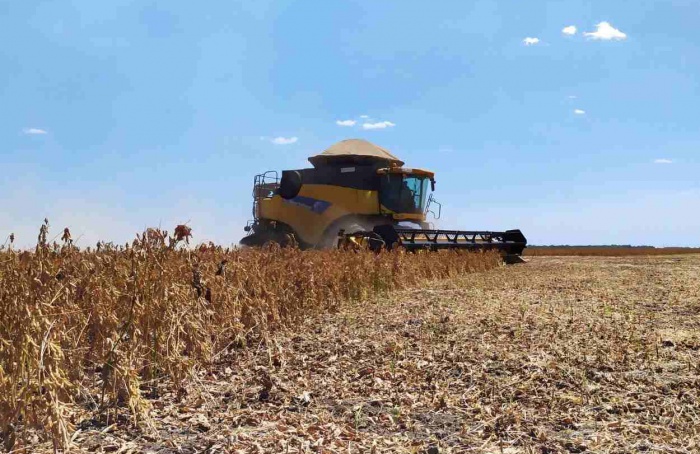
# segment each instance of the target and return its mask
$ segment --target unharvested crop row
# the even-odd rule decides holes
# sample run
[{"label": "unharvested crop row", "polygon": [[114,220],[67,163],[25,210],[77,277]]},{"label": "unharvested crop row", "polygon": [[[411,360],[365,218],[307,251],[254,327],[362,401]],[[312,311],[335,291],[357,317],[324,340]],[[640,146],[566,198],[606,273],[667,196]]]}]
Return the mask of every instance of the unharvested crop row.
[{"label": "unharvested crop row", "polygon": [[147,384],[165,380],[177,387],[195,370],[210,363],[223,351],[250,341],[320,310],[331,310],[345,300],[366,298],[373,294],[416,285],[428,279],[440,279],[499,266],[501,260],[495,253],[382,253],[339,251],[301,251],[294,249],[224,249],[213,245],[192,249],[177,249],[178,239],[156,231],[139,237],[129,246],[80,251],[70,246],[69,235],[62,247],[47,245],[45,232],[34,252],[0,250],[0,437],[8,450],[33,427],[52,439],[57,447],[67,445],[73,429],[69,415],[75,407],[90,408],[102,415],[121,411],[136,419],[148,415]]}]

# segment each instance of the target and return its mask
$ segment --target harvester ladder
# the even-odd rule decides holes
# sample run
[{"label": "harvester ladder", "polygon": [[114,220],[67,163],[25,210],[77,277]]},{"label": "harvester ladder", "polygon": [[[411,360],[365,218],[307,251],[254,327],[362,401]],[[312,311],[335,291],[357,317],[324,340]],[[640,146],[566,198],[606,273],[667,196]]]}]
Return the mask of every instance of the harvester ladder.
[{"label": "harvester ladder", "polygon": [[274,171],[267,171],[254,177],[253,194],[253,209],[252,211],[254,221],[258,221],[259,205],[262,199],[271,197],[279,187],[279,176],[278,172],[273,170]]}]

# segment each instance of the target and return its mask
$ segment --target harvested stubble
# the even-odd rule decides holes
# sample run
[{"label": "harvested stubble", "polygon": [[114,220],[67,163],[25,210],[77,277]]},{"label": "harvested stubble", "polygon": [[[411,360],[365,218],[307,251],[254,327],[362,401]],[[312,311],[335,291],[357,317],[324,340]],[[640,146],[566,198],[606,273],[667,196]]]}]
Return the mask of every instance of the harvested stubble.
[{"label": "harvested stubble", "polygon": [[73,427],[69,416],[74,405],[90,408],[111,423],[126,414],[137,420],[148,413],[148,405],[141,393],[148,391],[148,385],[166,378],[177,389],[196,369],[207,366],[222,349],[263,336],[282,326],[302,320],[314,312],[334,309],[339,303],[418,284],[429,279],[447,278],[498,266],[501,258],[491,253],[465,253],[415,254],[330,251],[301,251],[293,249],[233,250],[212,246],[188,250],[165,245],[166,232],[149,231],[126,247],[105,247],[81,252],[68,243],[63,248],[47,246],[45,231],[35,252],[0,251],[0,436],[7,450],[22,441],[30,428],[52,439],[55,447],[68,446]]}]

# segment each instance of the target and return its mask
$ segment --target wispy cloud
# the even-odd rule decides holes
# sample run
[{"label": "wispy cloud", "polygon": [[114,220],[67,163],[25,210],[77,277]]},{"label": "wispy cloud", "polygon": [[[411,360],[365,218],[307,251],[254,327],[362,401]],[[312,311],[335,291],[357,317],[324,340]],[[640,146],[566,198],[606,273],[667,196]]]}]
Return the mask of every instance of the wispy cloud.
[{"label": "wispy cloud", "polygon": [[369,115],[360,115],[360,118],[363,119],[368,119],[370,118]]},{"label": "wispy cloud", "polygon": [[584,35],[590,39],[599,40],[623,40],[627,38],[626,34],[615,28],[608,22],[603,21],[596,25],[597,29],[593,32],[585,32]]},{"label": "wispy cloud", "polygon": [[580,115],[584,115],[586,112],[584,110],[580,109],[575,109],[574,112],[575,114]]},{"label": "wispy cloud", "polygon": [[355,125],[357,121],[353,120],[337,120],[336,123],[336,125],[346,127],[350,127]]},{"label": "wispy cloud", "polygon": [[276,145],[287,145],[296,143],[299,139],[296,137],[288,137],[290,138],[282,137],[276,137],[271,139],[270,138],[270,142]]},{"label": "wispy cloud", "polygon": [[23,128],[23,133],[27,135],[42,135],[47,134],[47,131],[42,129],[36,128]]},{"label": "wispy cloud", "polygon": [[389,121],[380,121],[382,122],[370,123],[363,123],[362,128],[367,130],[378,129],[385,129],[387,128],[396,126],[395,124]]},{"label": "wispy cloud", "polygon": [[665,158],[661,158],[659,159],[655,159],[653,162],[656,164],[672,164],[673,162],[673,160]]},{"label": "wispy cloud", "polygon": [[573,25],[569,25],[571,26],[564,27],[562,30],[562,32],[563,34],[571,36],[576,34],[577,32],[577,27]]},{"label": "wispy cloud", "polygon": [[571,99],[575,99],[578,97],[575,95],[569,95],[568,98]]},{"label": "wispy cloud", "polygon": [[523,43],[525,46],[529,46],[538,44],[540,42],[539,38],[533,37],[527,37],[523,39]]}]

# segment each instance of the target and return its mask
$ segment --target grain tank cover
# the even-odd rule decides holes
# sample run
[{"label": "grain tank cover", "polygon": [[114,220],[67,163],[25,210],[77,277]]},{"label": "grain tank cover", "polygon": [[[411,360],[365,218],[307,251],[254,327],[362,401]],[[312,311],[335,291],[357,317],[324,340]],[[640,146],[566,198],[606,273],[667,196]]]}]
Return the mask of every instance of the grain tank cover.
[{"label": "grain tank cover", "polygon": [[308,158],[311,164],[315,167],[330,166],[350,164],[367,164],[378,163],[389,166],[401,166],[405,163],[385,149],[365,140],[359,139],[347,139],[333,145],[322,153]]}]

